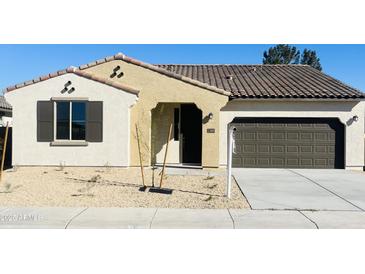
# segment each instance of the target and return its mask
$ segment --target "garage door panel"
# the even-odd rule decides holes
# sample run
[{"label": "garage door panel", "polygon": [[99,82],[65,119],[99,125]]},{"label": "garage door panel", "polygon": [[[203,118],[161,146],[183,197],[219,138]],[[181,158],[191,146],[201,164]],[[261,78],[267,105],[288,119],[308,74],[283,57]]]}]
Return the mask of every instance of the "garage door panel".
[{"label": "garage door panel", "polygon": [[282,154],[283,153],[285,152],[285,146],[283,145],[273,145],[272,148],[272,152],[273,154],[278,153]]},{"label": "garage door panel", "polygon": [[243,145],[243,151],[241,152],[246,153],[256,153],[256,145],[254,144],[245,144],[247,145]]},{"label": "garage door panel", "polygon": [[258,149],[257,150],[259,154],[264,153],[269,153],[270,151],[270,145],[266,144],[268,145],[262,144],[257,145]]},{"label": "garage door panel", "polygon": [[318,145],[320,146],[315,146],[314,149],[315,153],[327,153],[327,146],[323,145]]},{"label": "garage door panel", "polygon": [[234,166],[238,167],[243,166],[243,161],[242,163],[243,158],[233,157],[232,160],[232,166]]},{"label": "garage door panel", "polygon": [[303,153],[313,153],[313,149],[312,146],[308,145],[301,145],[300,148],[300,152]]},{"label": "garage door panel", "polygon": [[343,125],[338,122],[330,119],[288,118],[250,118],[238,123],[234,123],[237,129],[235,133],[236,154],[233,154],[233,167],[278,167],[283,168],[287,167],[292,168],[343,168],[343,137],[344,133]]},{"label": "garage door panel", "polygon": [[241,132],[243,131],[236,131],[235,134],[235,138],[236,142],[240,142],[238,141],[242,140],[242,133]]},{"label": "garage door panel", "polygon": [[256,133],[254,132],[245,132],[244,131],[242,140],[256,140]]},{"label": "garage door panel", "polygon": [[307,141],[309,140],[310,141],[314,140],[313,139],[313,134],[308,132],[302,132],[298,135],[300,136],[300,140]]},{"label": "garage door panel", "polygon": [[330,138],[330,134],[325,132],[318,132],[316,133],[315,133],[314,137],[316,141],[326,141],[331,140]]},{"label": "garage door panel", "polygon": [[286,162],[288,167],[292,166],[294,167],[299,165],[299,159],[297,158],[287,158]]},{"label": "garage door panel", "polygon": [[257,158],[257,164],[263,166],[268,166],[266,167],[270,166],[270,158]]},{"label": "garage door panel", "polygon": [[257,140],[269,140],[271,139],[271,135],[270,132],[258,132],[257,135]]},{"label": "garage door panel", "polygon": [[288,132],[287,135],[287,140],[299,140],[299,133],[295,132]]},{"label": "garage door panel", "polygon": [[292,145],[287,145],[286,149],[287,153],[298,153],[299,151],[299,145],[294,146]]},{"label": "garage door panel", "polygon": [[285,140],[285,132],[273,132],[272,135],[272,139],[275,140]]},{"label": "garage door panel", "polygon": [[251,158],[247,157],[249,158],[245,158],[244,157],[243,162],[245,166],[256,166],[256,158]]}]

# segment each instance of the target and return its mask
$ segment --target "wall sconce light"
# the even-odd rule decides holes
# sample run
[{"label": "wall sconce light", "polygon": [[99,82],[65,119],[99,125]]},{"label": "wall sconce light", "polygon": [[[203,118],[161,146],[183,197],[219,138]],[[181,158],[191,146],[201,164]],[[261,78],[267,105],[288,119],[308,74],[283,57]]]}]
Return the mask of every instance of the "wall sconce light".
[{"label": "wall sconce light", "polygon": [[359,119],[360,118],[356,115],[352,117],[353,121],[357,122]]},{"label": "wall sconce light", "polygon": [[213,113],[211,111],[208,115],[209,120],[213,119]]}]

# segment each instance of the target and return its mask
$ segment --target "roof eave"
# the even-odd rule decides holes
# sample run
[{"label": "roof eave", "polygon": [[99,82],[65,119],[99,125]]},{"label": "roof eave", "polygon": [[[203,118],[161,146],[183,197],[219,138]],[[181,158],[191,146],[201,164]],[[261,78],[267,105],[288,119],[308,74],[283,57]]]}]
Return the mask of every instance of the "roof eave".
[{"label": "roof eave", "polygon": [[96,76],[92,74],[85,71],[78,70],[76,67],[70,67],[65,70],[59,71],[28,81],[9,87],[4,90],[3,91],[4,94],[25,87],[44,81],[63,75],[68,74],[72,74],[91,80],[104,84],[123,91],[137,95],[139,94],[139,90],[131,87],[127,85],[121,83],[117,83],[105,78]]},{"label": "roof eave", "polygon": [[365,98],[301,98],[295,97],[297,98],[291,97],[293,98],[277,97],[276,98],[270,97],[266,97],[268,98],[263,97],[259,98],[255,97],[251,98],[244,98],[240,97],[236,98],[232,97],[231,96],[230,101],[314,101],[339,102],[356,102],[365,101]]}]

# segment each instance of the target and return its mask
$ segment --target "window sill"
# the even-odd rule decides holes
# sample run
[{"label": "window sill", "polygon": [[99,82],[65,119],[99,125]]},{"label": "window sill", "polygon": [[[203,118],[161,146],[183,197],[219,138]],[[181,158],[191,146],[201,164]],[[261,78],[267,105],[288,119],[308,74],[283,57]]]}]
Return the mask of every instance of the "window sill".
[{"label": "window sill", "polygon": [[52,146],[88,146],[88,142],[84,141],[54,141],[49,144]]}]

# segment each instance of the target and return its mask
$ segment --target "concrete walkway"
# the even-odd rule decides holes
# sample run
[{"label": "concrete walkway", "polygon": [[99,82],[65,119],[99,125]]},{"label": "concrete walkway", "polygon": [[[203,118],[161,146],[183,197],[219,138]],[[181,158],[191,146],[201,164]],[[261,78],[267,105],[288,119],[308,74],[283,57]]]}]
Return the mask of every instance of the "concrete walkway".
[{"label": "concrete walkway", "polygon": [[61,229],[80,228],[141,228],[145,229],[154,228],[171,228],[208,229],[212,228],[227,229],[236,229],[245,228],[254,229],[269,228],[273,229],[278,228],[310,228],[314,229],[319,228],[365,228],[365,212],[355,211],[309,211],[287,210],[250,210],[228,209],[193,209],[137,208],[43,208],[0,208],[0,228],[57,228]]}]

